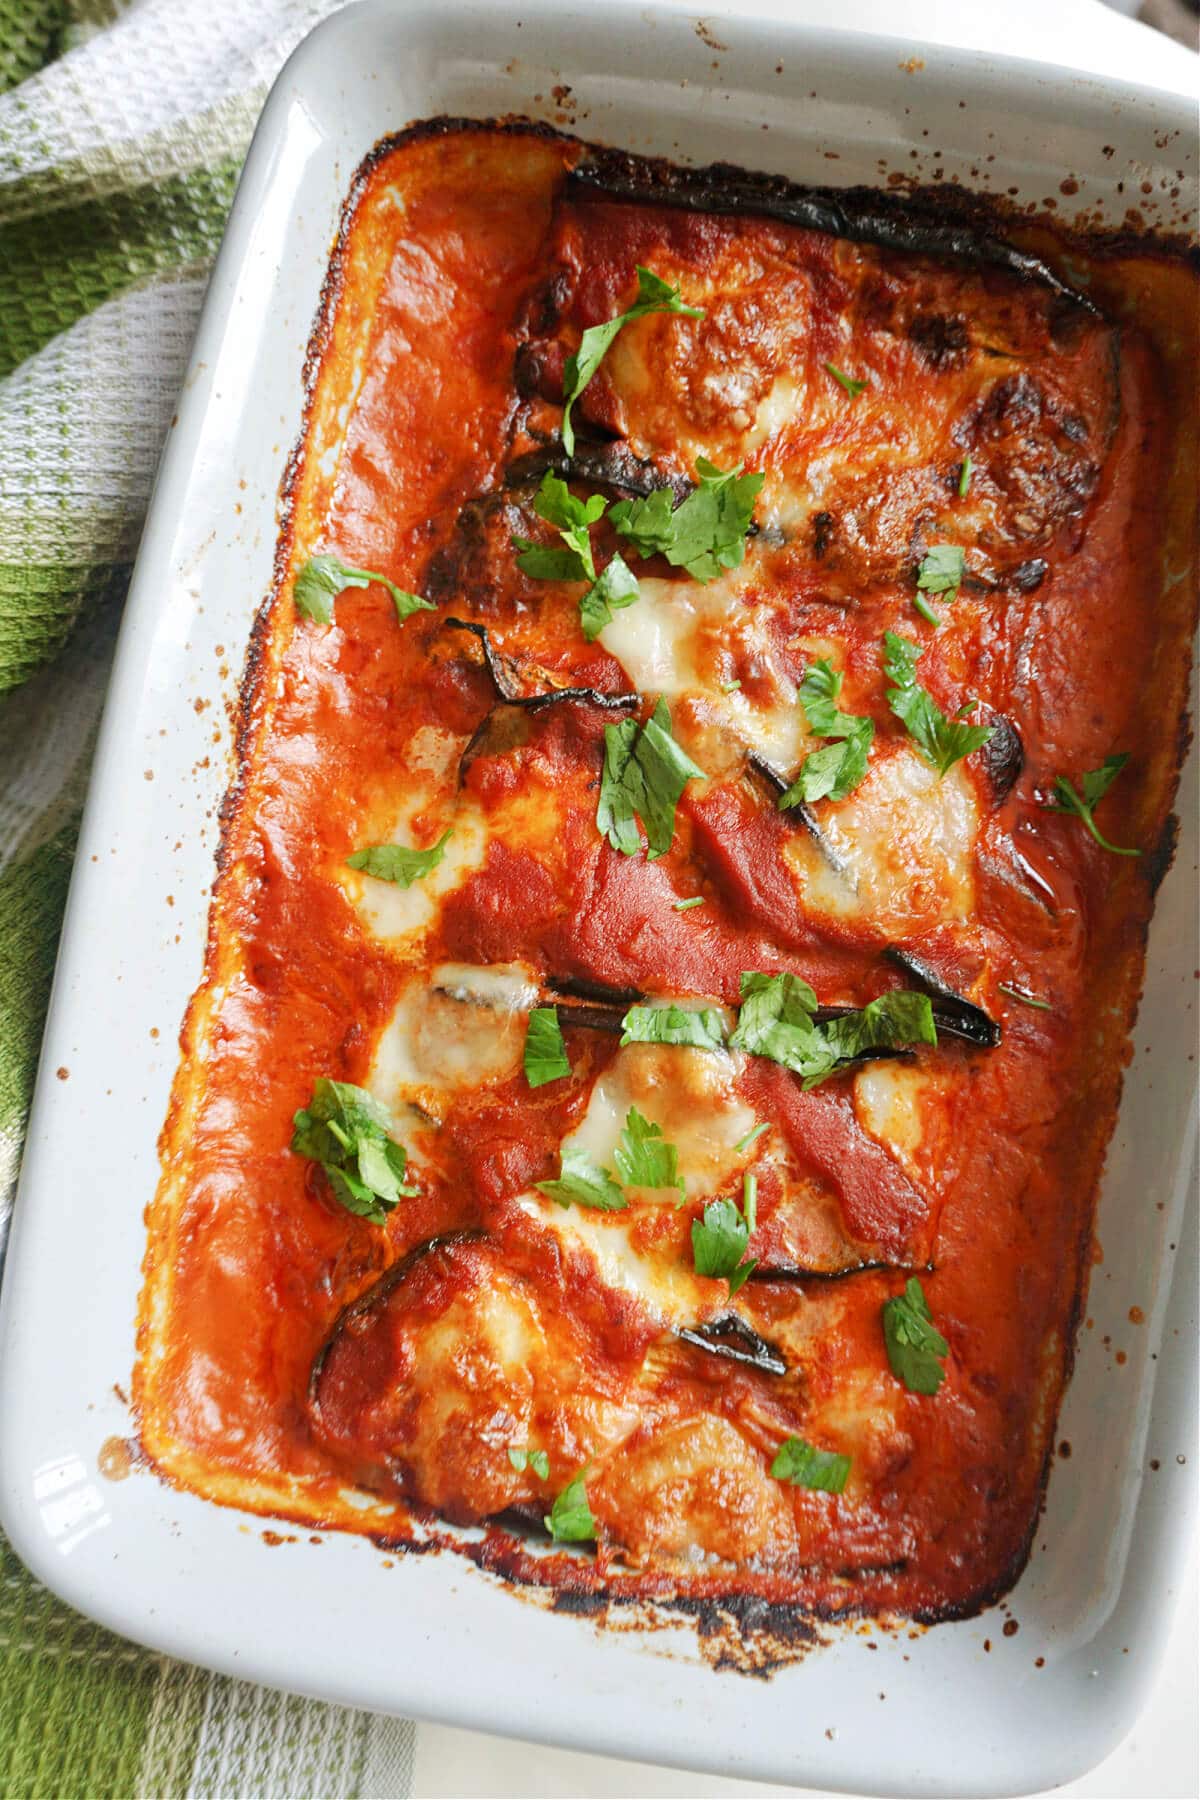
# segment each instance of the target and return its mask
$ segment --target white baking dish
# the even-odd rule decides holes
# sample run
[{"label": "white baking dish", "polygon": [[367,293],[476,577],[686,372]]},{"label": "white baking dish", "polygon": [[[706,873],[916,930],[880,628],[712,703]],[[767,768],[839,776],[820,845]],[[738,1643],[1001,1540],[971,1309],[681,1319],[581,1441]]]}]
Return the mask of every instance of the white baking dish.
[{"label": "white baking dish", "polygon": [[271,579],[278,480],[300,426],[302,363],[340,202],[358,161],[379,136],[423,115],[529,113],[640,151],[766,167],[803,181],[880,183],[889,169],[946,175],[1039,204],[1071,175],[1081,204],[1121,223],[1134,186],[1146,222],[1179,226],[1197,153],[1186,102],[994,56],[926,49],[921,67],[897,41],[615,0],[578,12],[556,0],[497,6],[389,5],[373,0],[320,27],[289,62],[264,112],[217,268],[130,594],[68,911],[0,1318],[0,1513],[21,1556],[61,1596],[120,1632],[170,1653],[295,1691],[575,1746],[793,1783],[898,1794],[998,1795],[1058,1784],[1098,1760],[1130,1727],[1154,1673],[1191,1528],[1194,1295],[1189,1279],[1173,1282],[1193,1149],[1195,757],[1182,810],[1188,836],[1159,898],[1137,1038],[1098,1223],[1103,1250],[1060,1431],[1074,1453],[1058,1460],[1031,1563],[1004,1608],[923,1634],[848,1628],[768,1682],[712,1672],[686,1630],[618,1633],[542,1609],[452,1556],[384,1560],[365,1538],[265,1545],[261,1522],[173,1491],[143,1471],[117,1484],[100,1473],[102,1446],[133,1429],[126,1405],[144,1228],[184,1007],[200,973],[220,799],[229,775],[221,701],[235,689],[252,619]]}]

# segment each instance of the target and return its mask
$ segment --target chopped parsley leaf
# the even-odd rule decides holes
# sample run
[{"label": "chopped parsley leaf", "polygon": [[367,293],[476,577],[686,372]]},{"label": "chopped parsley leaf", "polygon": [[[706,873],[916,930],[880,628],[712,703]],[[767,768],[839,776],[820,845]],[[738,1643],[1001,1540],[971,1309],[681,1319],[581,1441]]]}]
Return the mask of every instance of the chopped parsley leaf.
[{"label": "chopped parsley leaf", "polygon": [[510,1446],[507,1451],[509,1463],[518,1472],[523,1472],[528,1468],[543,1480],[549,1479],[549,1457],[545,1450],[534,1449],[528,1446],[521,1447]]},{"label": "chopped parsley leaf", "polygon": [[571,1073],[556,1006],[533,1008],[529,1014],[524,1051],[524,1071],[529,1087],[536,1088],[567,1076]]},{"label": "chopped parsley leaf", "polygon": [[940,543],[931,547],[924,556],[918,571],[917,586],[921,591],[948,595],[951,602],[955,598],[963,580],[965,565],[964,552],[960,546],[947,543]]},{"label": "chopped parsley leaf", "polygon": [[393,844],[368,846],[355,852],[347,858],[347,866],[381,880],[387,880],[406,890],[415,880],[425,877],[442,862],[447,843],[453,834],[448,828],[434,845],[423,851]]},{"label": "chopped parsley leaf", "polygon": [[681,912],[686,911],[705,904],[705,896],[694,896],[678,900],[672,903],[674,910]]},{"label": "chopped parsley leaf", "polygon": [[1054,779],[1055,800],[1046,804],[1046,810],[1074,814],[1080,818],[1091,835],[1100,847],[1111,853],[1124,856],[1141,856],[1139,848],[1117,846],[1102,835],[1095,823],[1094,810],[1129,760],[1128,752],[1108,756],[1099,768],[1083,774],[1078,791],[1069,778],[1059,775]]},{"label": "chopped parsley leaf", "polygon": [[550,1514],[544,1517],[545,1528],[553,1539],[564,1542],[581,1542],[594,1540],[596,1536],[596,1523],[588,1502],[585,1483],[586,1466],[554,1500]]},{"label": "chopped parsley leaf", "polygon": [[735,1153],[741,1154],[750,1149],[759,1138],[771,1128],[768,1121],[759,1121],[734,1147]]},{"label": "chopped parsley leaf", "polygon": [[866,774],[869,750],[875,733],[872,719],[840,713],[836,704],[844,678],[825,657],[810,664],[800,685],[800,700],[811,730],[822,736],[838,740],[808,754],[796,779],[778,801],[780,810],[827,797],[835,801],[843,800],[857,787]]},{"label": "chopped parsley leaf", "polygon": [[352,567],[330,552],[311,557],[301,568],[294,583],[293,596],[297,609],[302,615],[324,624],[332,623],[334,603],[339,594],[348,588],[365,589],[374,582],[384,586],[391,595],[400,623],[417,610],[436,610],[433,603],[400,588],[383,575]]},{"label": "chopped parsley leaf", "polygon": [[575,402],[592,379],[616,337],[626,323],[652,313],[674,313],[696,318],[704,316],[704,309],[684,305],[679,286],[673,286],[643,266],[635,265],[638,281],[638,299],[628,310],[583,332],[578,350],[567,359],[564,370],[564,408],[561,432],[563,444],[568,456],[573,456],[575,443],[571,413]]},{"label": "chopped parsley leaf", "polygon": [[674,566],[681,566],[703,584],[713,580],[722,570],[738,567],[744,559],[746,535],[751,524],[754,505],[765,478],[762,473],[744,474],[742,463],[725,473],[701,456],[696,463],[698,486],[672,511],[673,490],[661,488],[644,497],[616,502],[609,510],[608,519],[642,557],[661,553]]},{"label": "chopped parsley leaf", "polygon": [[621,1046],[636,1042],[661,1043],[709,1050],[723,1048],[726,1040],[725,1024],[721,1013],[717,1008],[690,1009],[676,1004],[661,1005],[634,1005],[624,1016]]},{"label": "chopped parsley leaf", "polygon": [[844,1490],[851,1465],[851,1458],[841,1454],[819,1450],[804,1440],[790,1435],[781,1445],[771,1465],[770,1475],[779,1480],[807,1489],[839,1494]]},{"label": "chopped parsley leaf", "polygon": [[619,1142],[613,1154],[618,1174],[626,1185],[654,1188],[678,1188],[682,1196],[683,1187],[678,1174],[678,1154],[676,1146],[664,1139],[661,1127],[647,1119],[634,1107],[630,1107]]},{"label": "chopped parsley leaf", "polygon": [[404,1183],[407,1160],[406,1151],[390,1137],[390,1118],[377,1100],[366,1090],[352,1084],[319,1077],[308,1107],[295,1112],[290,1149],[295,1153],[322,1165],[336,1199],[350,1212],[381,1224],[400,1198],[416,1194],[418,1189]]},{"label": "chopped parsley leaf", "polygon": [[719,1199],[708,1203],[704,1209],[703,1219],[694,1221],[691,1228],[694,1268],[698,1275],[728,1280],[730,1298],[735,1294],[757,1265],[756,1260],[741,1261],[750,1237],[750,1226],[732,1199]]},{"label": "chopped parsley leaf", "polygon": [[586,640],[591,643],[612,619],[614,612],[631,606],[641,595],[637,580],[620,555],[613,555],[599,576],[579,602],[581,623]]},{"label": "chopped parsley leaf", "polygon": [[624,1210],[628,1204],[621,1188],[607,1169],[595,1167],[585,1152],[572,1145],[563,1145],[560,1155],[560,1173],[558,1178],[537,1182],[537,1188],[565,1209],[573,1203],[596,1210],[605,1211]]},{"label": "chopped parsley leaf", "polygon": [[999,981],[997,985],[1000,991],[1030,1007],[1040,1010],[1053,1010],[1050,1002],[1039,998],[1014,985]]},{"label": "chopped parsley leaf", "polygon": [[924,652],[922,647],[889,631],[884,636],[884,671],[889,684],[887,694],[889,706],[941,777],[959,760],[987,743],[992,735],[992,727],[969,725],[959,720],[949,720],[928,692],[915,678],[916,662]]},{"label": "chopped parsley leaf", "polygon": [[860,1009],[820,1023],[816,1022],[817,999],[811,987],[796,975],[744,972],[741,978],[742,1001],[737,1028],[729,1041],[734,1048],[775,1061],[802,1077],[806,1089],[817,1085],[844,1064],[869,1050],[919,1043],[937,1044],[936,1032],[929,997],[906,990],[892,990]]},{"label": "chopped parsley leaf", "polygon": [[959,498],[966,498],[968,494],[974,467],[972,458],[969,452],[964,455],[961,466],[957,490]]},{"label": "chopped parsley leaf", "polygon": [[743,1213],[749,1232],[753,1233],[756,1228],[757,1218],[757,1175],[752,1171],[747,1171],[743,1178]]},{"label": "chopped parsley leaf", "polygon": [[669,707],[661,698],[651,718],[641,727],[632,718],[605,727],[605,755],[596,820],[599,831],[606,836],[612,848],[626,855],[635,855],[641,847],[636,821],[640,818],[647,840],[647,860],[653,860],[669,851],[674,835],[676,808],[688,779],[704,779],[704,773],[673,739]]},{"label": "chopped parsley leaf", "polygon": [[822,367],[831,377],[837,381],[852,399],[857,398],[869,383],[867,379],[858,379],[850,377],[830,362],[825,362]]},{"label": "chopped parsley leaf", "polygon": [[942,1359],[949,1353],[949,1345],[933,1324],[931,1314],[919,1280],[914,1277],[907,1281],[903,1294],[891,1297],[884,1304],[882,1311],[883,1328],[889,1363],[893,1373],[910,1391],[927,1396],[936,1394],[945,1376]]}]

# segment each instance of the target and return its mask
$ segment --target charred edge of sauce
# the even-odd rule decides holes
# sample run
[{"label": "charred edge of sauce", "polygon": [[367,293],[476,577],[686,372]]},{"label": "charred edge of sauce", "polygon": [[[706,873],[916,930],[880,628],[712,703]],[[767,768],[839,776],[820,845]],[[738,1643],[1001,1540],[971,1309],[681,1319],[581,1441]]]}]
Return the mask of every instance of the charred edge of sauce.
[{"label": "charred edge of sauce", "polygon": [[341,1310],[335,1319],[327,1337],[314,1358],[309,1380],[308,1399],[314,1413],[320,1414],[319,1383],[330,1350],[348,1324],[371,1311],[428,1256],[440,1250],[452,1250],[466,1243],[482,1240],[487,1234],[479,1229],[465,1229],[438,1234],[412,1247],[388,1267],[372,1284]]},{"label": "charred edge of sauce", "polygon": [[506,489],[520,488],[539,481],[548,469],[563,478],[615,489],[625,494],[643,497],[663,488],[670,488],[678,505],[693,491],[694,484],[684,476],[652,459],[638,457],[622,439],[605,443],[579,440],[574,456],[568,457],[559,439],[552,444],[523,454],[509,463],[504,472],[503,482]]},{"label": "charred edge of sauce", "polygon": [[1178,846],[1180,823],[1179,816],[1172,812],[1165,820],[1157,841],[1145,857],[1142,868],[1152,896],[1156,894],[1172,865]]},{"label": "charred edge of sauce", "polygon": [[1012,722],[1002,715],[995,714],[988,720],[993,733],[980,750],[980,758],[991,789],[993,806],[998,807],[1007,799],[1023,771],[1025,764],[1024,748],[1019,732]]},{"label": "charred edge of sauce", "polygon": [[[487,628],[479,623],[448,616],[442,620],[443,627],[465,631],[475,636],[481,644],[484,664],[500,699],[504,704],[535,712],[561,702],[582,703],[613,711],[622,711],[637,707],[641,698],[637,691],[612,694],[589,687],[569,687],[547,690],[531,695],[523,695],[513,689],[506,672],[491,644]],[[471,741],[487,726],[486,717]]]},{"label": "charred edge of sauce", "polygon": [[934,1001],[934,1019],[938,1030],[961,1038],[977,1047],[997,1048],[1002,1040],[1001,1027],[983,1009],[948,985],[933,965],[899,946],[889,945],[883,954],[923,987]]},{"label": "charred edge of sauce", "polygon": [[735,1312],[730,1312],[696,1327],[681,1327],[675,1332],[678,1338],[708,1354],[724,1358],[752,1367],[761,1372],[781,1376],[787,1373],[787,1363],[781,1352]]},{"label": "charred edge of sauce", "polygon": [[[570,179],[585,155],[598,171],[612,164],[648,172],[649,181],[663,184],[660,190],[642,192],[636,197],[670,205],[670,188],[726,174],[751,189],[766,186],[832,203],[856,216],[883,207],[890,227],[908,217],[916,227],[946,229],[947,218],[977,239],[995,242],[996,229],[1027,229],[1032,222],[1049,225],[1061,246],[1094,256],[1117,257],[1133,253],[1158,255],[1200,272],[1200,251],[1189,228],[1171,232],[1119,227],[1070,226],[1053,214],[1031,214],[1004,196],[978,193],[955,182],[906,184],[903,196],[868,186],[837,188],[806,188],[781,177],[719,163],[698,169],[680,169],[665,159],[646,158],[566,132],[521,112],[481,117],[441,115],[416,122],[377,141],[358,167],[347,204],[357,204],[363,186],[376,166],[393,151],[414,143],[452,134],[506,133],[564,145],[580,153],[574,169],[564,171]],[[1052,289],[1095,314],[1100,310],[1048,270]],[[924,253],[919,243],[910,242],[896,247]],[[1002,245],[1016,258],[1025,255],[1012,245]],[[340,253],[343,239],[340,229],[334,251]],[[1027,260],[1040,269],[1037,257]],[[762,213],[761,205],[746,209]]]}]

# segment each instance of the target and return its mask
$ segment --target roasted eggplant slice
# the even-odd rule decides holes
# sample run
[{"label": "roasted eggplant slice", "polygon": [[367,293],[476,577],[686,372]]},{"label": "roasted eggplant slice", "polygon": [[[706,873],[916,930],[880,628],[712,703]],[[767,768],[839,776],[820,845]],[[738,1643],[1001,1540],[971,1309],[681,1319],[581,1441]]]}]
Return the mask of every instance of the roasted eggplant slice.
[{"label": "roasted eggplant slice", "polygon": [[697,169],[683,169],[616,150],[594,150],[574,167],[568,179],[571,190],[702,213],[746,214],[776,219],[791,225],[848,240],[982,268],[999,268],[1025,281],[1036,282],[1084,312],[1098,314],[1097,305],[1064,282],[1044,261],[969,223],[946,222],[945,214],[869,189],[804,188],[781,177],[752,173],[721,162]]},{"label": "roasted eggplant slice", "polygon": [[573,457],[568,457],[560,441],[529,452],[510,463],[504,472],[505,487],[524,487],[538,483],[548,468],[565,479],[571,478],[591,487],[616,489],[622,495],[644,497],[663,488],[671,488],[677,505],[693,491],[693,483],[672,467],[652,459],[639,458],[622,440],[595,442],[580,439]]},{"label": "roasted eggplant slice", "polygon": [[955,1036],[980,1048],[996,1048],[1002,1040],[1001,1027],[984,1010],[949,986],[931,964],[899,946],[889,946],[885,951],[886,956],[909,975],[931,998],[937,1032]]},{"label": "roasted eggplant slice", "polygon": [[514,683],[511,673],[491,644],[487,628],[481,624],[451,616],[442,620],[445,627],[468,632],[475,636],[481,644],[484,662],[500,700],[506,706],[536,712],[559,703],[573,702],[586,704],[610,711],[629,711],[641,702],[637,692],[608,693],[589,687],[566,686],[529,694],[522,694]]},{"label": "roasted eggplant slice", "polygon": [[992,734],[980,751],[981,761],[991,786],[993,805],[999,807],[1009,795],[1023,771],[1025,758],[1022,741],[1014,725],[1002,715],[994,715],[988,720]]},{"label": "roasted eggplant slice", "polygon": [[734,1361],[772,1375],[781,1376],[787,1373],[787,1364],[780,1352],[763,1338],[741,1317],[732,1312],[694,1328],[679,1327],[676,1335],[684,1341],[712,1355]]}]

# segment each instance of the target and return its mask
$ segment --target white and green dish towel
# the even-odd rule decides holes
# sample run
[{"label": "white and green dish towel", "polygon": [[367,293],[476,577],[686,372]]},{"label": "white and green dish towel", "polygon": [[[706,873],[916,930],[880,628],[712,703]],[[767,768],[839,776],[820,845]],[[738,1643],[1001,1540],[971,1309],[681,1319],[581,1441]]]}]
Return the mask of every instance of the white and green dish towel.
[{"label": "white and green dish towel", "polygon": [[[0,0],[0,1243],[7,1223],[84,786],[115,633],[162,440],[182,381],[202,297],[245,152],[271,81],[293,46],[333,4],[303,0]],[[112,1796],[408,1796],[415,1734],[409,1723],[286,1697],[182,1665],[111,1636],[62,1605],[33,1580],[0,1538],[0,1792],[9,1800],[91,1800]]]}]

